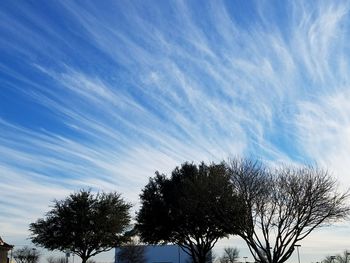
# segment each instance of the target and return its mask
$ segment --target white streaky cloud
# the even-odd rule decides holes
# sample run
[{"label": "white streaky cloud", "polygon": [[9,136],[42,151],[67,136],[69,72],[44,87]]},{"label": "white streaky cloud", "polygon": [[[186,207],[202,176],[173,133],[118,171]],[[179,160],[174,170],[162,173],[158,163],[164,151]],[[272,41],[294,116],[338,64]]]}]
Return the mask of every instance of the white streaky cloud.
[{"label": "white streaky cloud", "polygon": [[43,216],[45,211],[49,208],[49,202],[57,198],[61,198],[67,195],[70,191],[66,188],[58,185],[49,179],[45,179],[42,177],[37,178],[34,173],[29,173],[24,170],[18,169],[16,170],[12,167],[7,167],[3,165],[0,165],[2,182],[0,186],[0,190],[2,197],[0,208],[1,213],[0,218],[2,233],[5,236],[20,235],[23,237],[29,235],[28,231],[29,223],[34,222],[38,216]]},{"label": "white streaky cloud", "polygon": [[336,61],[341,54],[342,49],[336,52],[336,48],[344,48],[344,37],[345,30],[341,23],[346,23],[349,6],[349,2],[344,2],[343,4],[333,3],[322,4],[314,7],[313,8],[312,12],[301,11],[306,8],[302,4],[298,3],[295,12],[295,16],[296,28],[292,42],[295,52],[296,57],[301,60],[300,66],[304,66],[308,73],[312,77],[312,81],[319,82],[322,84],[326,84],[323,82],[331,80],[334,76],[334,66],[333,62]]},{"label": "white streaky cloud", "polygon": [[317,101],[307,101],[300,103],[300,112],[296,118],[296,127],[298,128],[300,144],[303,148],[306,154],[318,162],[321,166],[329,168],[341,181],[347,185],[350,183],[350,174],[347,165],[350,160],[349,154],[350,148],[350,107],[347,99],[350,95],[349,88],[345,87],[331,95],[326,95]]},{"label": "white streaky cloud", "polygon": [[[232,14],[228,3],[222,1],[202,2],[205,22],[198,20],[199,15],[190,2],[180,1],[166,4],[175,15],[169,17],[160,4],[151,7],[139,6],[132,2],[112,2],[107,9],[92,2],[83,5],[70,1],[63,1],[53,5],[66,18],[68,31],[64,31],[37,10],[28,11],[29,5],[18,6],[16,10],[26,19],[27,24],[1,9],[0,18],[8,27],[0,26],[0,32],[6,32],[8,37],[0,40],[0,46],[6,54],[16,54],[28,73],[1,60],[0,71],[5,78],[0,93],[10,90],[44,112],[53,125],[38,121],[32,126],[0,114],[0,175],[1,179],[0,226],[4,236],[27,237],[29,223],[44,215],[53,198],[59,199],[82,188],[90,188],[94,191],[117,191],[135,205],[133,212],[137,210],[139,192],[156,170],[168,174],[181,162],[219,161],[239,155],[253,156],[273,164],[287,162],[296,164],[315,163],[332,171],[345,186],[350,184],[347,166],[349,161],[350,139],[350,107],[346,100],[350,95],[347,30],[349,9],[349,2],[323,2],[312,4],[302,1],[286,3],[287,16],[278,21],[271,21],[271,3],[263,2],[258,4],[256,15],[247,27],[242,26]],[[321,248],[319,255],[350,245],[341,234],[349,231],[331,228],[316,233],[303,243],[303,250],[311,261],[312,249]],[[222,241],[238,245],[247,253],[241,241],[235,238]],[[327,247],[325,243],[338,238],[334,245]],[[29,117],[30,112],[23,112],[23,118]],[[15,220],[9,222],[5,219],[9,216]],[[69,54],[79,54],[70,59]],[[147,10],[148,16],[140,10]]]}]

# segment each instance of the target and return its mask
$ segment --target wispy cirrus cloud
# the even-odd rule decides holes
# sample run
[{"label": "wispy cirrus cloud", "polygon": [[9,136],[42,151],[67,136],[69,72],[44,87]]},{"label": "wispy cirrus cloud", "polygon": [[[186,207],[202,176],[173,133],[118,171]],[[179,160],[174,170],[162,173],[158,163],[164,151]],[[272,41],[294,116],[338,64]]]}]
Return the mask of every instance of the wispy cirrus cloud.
[{"label": "wispy cirrus cloud", "polygon": [[[90,187],[94,190],[119,191],[129,200],[136,204],[139,192],[154,171],[169,172],[183,161],[219,161],[235,155],[251,155],[273,162],[317,163],[334,171],[341,181],[348,183],[346,170],[348,143],[349,110],[346,101],[349,91],[348,40],[349,2],[326,2],[310,3],[299,1],[281,4],[261,2],[243,3],[216,1],[204,3],[180,1],[147,5],[142,2],[95,2],[61,1],[18,5],[11,3],[2,3],[0,31],[4,37],[0,39],[1,60],[0,65],[0,78],[3,84],[0,90],[0,167],[2,199],[0,203],[0,228],[5,238],[15,235],[25,236],[30,222],[43,215],[52,199],[60,198],[77,189]],[[326,235],[330,238],[337,239],[338,230]],[[10,223],[5,219],[9,217],[17,218]],[[316,241],[311,238],[306,244]]]}]

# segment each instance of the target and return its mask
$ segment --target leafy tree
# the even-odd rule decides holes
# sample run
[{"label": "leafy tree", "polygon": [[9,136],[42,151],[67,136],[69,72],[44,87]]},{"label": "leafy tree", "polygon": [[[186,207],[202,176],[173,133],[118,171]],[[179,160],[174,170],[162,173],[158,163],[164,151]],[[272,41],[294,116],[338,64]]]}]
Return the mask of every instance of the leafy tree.
[{"label": "leafy tree", "polygon": [[231,247],[226,247],[225,249],[224,247],[224,252],[222,256],[219,258],[219,262],[222,263],[236,263],[238,258],[239,258],[239,250],[237,248]]},{"label": "leafy tree", "polygon": [[349,214],[350,208],[347,203],[349,192],[342,193],[338,192],[336,182],[327,172],[311,167],[301,167],[297,168],[284,166],[280,168],[268,169],[261,163],[248,160],[242,160],[234,159],[227,165],[233,187],[240,195],[242,201],[245,205],[245,212],[238,233],[246,242],[256,261],[266,263],[283,263],[292,255],[296,244],[307,236],[315,229],[345,218]]},{"label": "leafy tree", "polygon": [[234,233],[234,229],[228,226],[223,222],[222,217],[233,218],[237,218],[239,213],[239,205],[237,196],[234,193],[227,174],[224,164],[215,164],[207,165],[202,163],[198,166],[188,163],[183,163],[180,168],[175,168],[172,173],[170,178],[157,172],[155,177],[151,178],[149,182],[143,190],[140,196],[141,200],[141,208],[137,215],[137,223],[136,228],[140,233],[142,241],[153,244],[158,243],[174,243],[180,246],[184,251],[190,255],[194,263],[204,263],[214,245],[219,239],[228,235]]},{"label": "leafy tree", "polygon": [[120,263],[146,263],[145,246],[139,243],[134,240],[132,240],[132,241],[125,245],[120,247],[118,252],[116,256],[117,256],[117,262]]},{"label": "leafy tree", "polygon": [[50,250],[69,251],[81,257],[82,263],[86,263],[89,258],[114,247],[124,242],[128,238],[123,234],[129,225],[130,219],[129,211],[132,206],[123,200],[119,194],[115,193],[101,193],[94,195],[89,191],[81,190],[80,192],[69,195],[66,199],[59,201],[54,201],[53,209],[47,213],[45,218],[38,219],[35,223],[30,224],[30,230],[32,233],[31,239],[34,244],[44,247]]},{"label": "leafy tree", "polygon": [[17,249],[13,252],[13,256],[16,262],[19,263],[36,263],[38,262],[40,257],[40,253],[34,248],[33,248],[26,246],[25,247],[18,249]]}]

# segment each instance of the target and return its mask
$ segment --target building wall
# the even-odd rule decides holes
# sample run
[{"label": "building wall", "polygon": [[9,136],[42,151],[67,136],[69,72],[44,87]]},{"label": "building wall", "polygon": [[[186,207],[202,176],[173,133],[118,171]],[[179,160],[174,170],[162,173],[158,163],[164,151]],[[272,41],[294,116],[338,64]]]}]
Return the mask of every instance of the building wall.
[{"label": "building wall", "polygon": [[189,255],[184,252],[179,246],[175,245],[166,245],[162,246],[148,246],[148,247],[146,251],[146,257],[148,261],[147,263],[187,263],[191,260],[190,259]]},{"label": "building wall", "polygon": [[[175,245],[157,245],[153,246],[145,246],[145,255],[147,260],[146,263],[188,263],[192,260],[190,260],[190,256],[182,250],[179,246]],[[122,262],[118,262],[117,257],[118,251],[119,253],[119,248],[116,248],[115,255],[115,263],[124,263]]]},{"label": "building wall", "polygon": [[8,259],[8,251],[5,249],[1,249],[0,247],[0,263],[7,263]]}]

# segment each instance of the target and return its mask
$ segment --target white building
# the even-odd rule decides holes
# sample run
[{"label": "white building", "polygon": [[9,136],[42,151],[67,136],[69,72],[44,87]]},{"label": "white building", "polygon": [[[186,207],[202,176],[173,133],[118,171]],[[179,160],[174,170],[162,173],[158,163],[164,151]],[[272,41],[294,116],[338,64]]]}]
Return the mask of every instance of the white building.
[{"label": "white building", "polygon": [[[144,248],[144,254],[146,259],[146,263],[190,263],[191,261],[191,257],[180,248],[179,246],[175,245],[153,245],[155,246],[149,245],[145,245]],[[116,248],[115,253],[115,263],[125,263],[118,259],[118,254],[120,250],[120,248]]]}]

